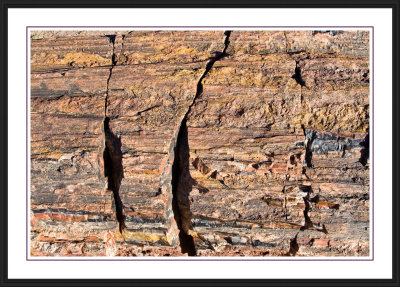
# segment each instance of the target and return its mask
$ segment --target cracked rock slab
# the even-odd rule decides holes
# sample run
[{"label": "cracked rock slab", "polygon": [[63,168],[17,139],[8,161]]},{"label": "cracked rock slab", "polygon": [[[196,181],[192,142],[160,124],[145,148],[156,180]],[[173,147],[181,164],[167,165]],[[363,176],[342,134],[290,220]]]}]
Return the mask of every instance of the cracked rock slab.
[{"label": "cracked rock slab", "polygon": [[370,161],[369,156],[369,33],[363,31],[166,31],[33,31],[31,35],[31,256],[369,256]]}]

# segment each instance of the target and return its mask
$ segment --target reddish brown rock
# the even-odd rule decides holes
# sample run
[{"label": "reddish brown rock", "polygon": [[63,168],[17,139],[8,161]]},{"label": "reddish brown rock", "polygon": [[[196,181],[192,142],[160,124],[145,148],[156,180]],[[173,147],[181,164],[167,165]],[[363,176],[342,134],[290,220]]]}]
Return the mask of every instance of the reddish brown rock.
[{"label": "reddish brown rock", "polygon": [[31,256],[354,256],[369,256],[369,33],[361,31],[158,31],[36,31],[32,33],[31,64]]}]

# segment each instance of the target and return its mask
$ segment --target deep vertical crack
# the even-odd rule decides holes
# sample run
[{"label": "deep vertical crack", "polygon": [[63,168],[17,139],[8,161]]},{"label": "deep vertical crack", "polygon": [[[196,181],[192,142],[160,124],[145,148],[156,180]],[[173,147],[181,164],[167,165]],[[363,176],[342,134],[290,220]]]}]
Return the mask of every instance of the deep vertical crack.
[{"label": "deep vertical crack", "polygon": [[[215,62],[226,56],[226,52],[229,45],[229,38],[232,31],[225,31],[224,48],[222,52],[216,52],[214,56],[208,61],[204,72],[197,83],[195,95],[188,107],[186,112],[183,116],[177,130],[174,134],[169,149],[169,157],[160,180],[160,186],[167,185],[171,185],[170,189],[172,196],[169,201],[171,207],[167,209],[167,220],[171,220],[172,215],[177,225],[178,238],[173,234],[171,236],[172,245],[178,240],[183,254],[186,253],[190,256],[196,256],[196,251],[194,241],[190,231],[192,228],[189,195],[193,184],[193,180],[190,175],[189,168],[189,148],[188,139],[187,118],[190,113],[192,107],[203,92],[203,80],[211,70]],[[171,178],[171,182],[165,182],[167,178]],[[169,228],[172,228],[172,223],[169,223]]]},{"label": "deep vertical crack", "polygon": [[104,176],[107,181],[107,190],[112,191],[113,193],[115,207],[116,217],[119,226],[119,230],[122,234],[123,229],[125,228],[125,224],[123,212],[123,205],[120,197],[119,192],[120,187],[123,176],[122,155],[121,146],[122,146],[120,138],[113,134],[109,126],[109,117],[104,118],[103,126],[104,148],[103,152],[104,168]]},{"label": "deep vertical crack", "polygon": [[192,187],[193,181],[190,175],[189,168],[189,153],[188,132],[186,122],[186,118],[181,124],[178,134],[177,142],[174,151],[175,156],[172,168],[172,210],[174,214],[174,218],[177,224],[179,231],[179,240],[182,253],[186,253],[190,256],[196,256],[196,251],[193,237],[189,234],[189,230],[193,229],[191,218],[189,197]]},{"label": "deep vertical crack", "polygon": [[125,227],[125,221],[123,211],[123,204],[120,197],[119,192],[120,187],[123,176],[122,155],[121,149],[122,145],[120,138],[115,135],[111,130],[109,124],[110,120],[107,115],[107,111],[109,94],[109,83],[112,76],[113,69],[117,62],[115,51],[115,41],[117,34],[112,35],[106,35],[112,45],[112,64],[109,70],[106,86],[106,93],[104,111],[104,119],[102,128],[103,136],[103,155],[102,153],[104,164],[104,176],[107,181],[107,190],[112,191],[114,200],[116,218],[118,222],[119,230],[121,233]]}]

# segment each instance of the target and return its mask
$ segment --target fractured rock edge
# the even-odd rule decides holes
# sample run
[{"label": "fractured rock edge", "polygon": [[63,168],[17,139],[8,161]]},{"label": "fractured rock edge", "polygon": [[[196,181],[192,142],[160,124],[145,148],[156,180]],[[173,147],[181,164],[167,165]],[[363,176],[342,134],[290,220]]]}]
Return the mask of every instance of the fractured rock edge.
[{"label": "fractured rock edge", "polygon": [[122,146],[121,139],[114,134],[110,128],[109,124],[111,119],[107,115],[108,100],[109,92],[109,83],[111,79],[113,70],[117,63],[116,61],[115,48],[115,41],[117,34],[113,35],[106,35],[109,39],[110,43],[112,43],[112,64],[109,69],[109,73],[106,84],[106,90],[104,108],[104,118],[102,126],[102,142],[99,150],[100,152],[99,157],[102,157],[104,167],[103,176],[106,180],[106,190],[112,192],[113,196],[113,208],[115,211],[115,217],[118,224],[119,232],[122,234],[125,227],[125,217],[123,213],[123,204],[120,197],[119,192],[123,176],[122,153],[121,148]]},{"label": "fractured rock edge", "polygon": [[[207,64],[204,72],[197,83],[196,93],[182,118],[178,127],[170,143],[168,161],[165,166],[160,181],[160,190],[165,185],[169,185],[165,188],[169,189],[168,205],[166,213],[168,228],[167,238],[171,245],[175,246],[180,245],[183,253],[188,253],[189,256],[195,256],[196,253],[193,240],[192,234],[194,234],[191,220],[190,209],[190,205],[188,201],[188,196],[191,189],[189,182],[189,189],[183,181],[184,178],[190,178],[189,169],[189,149],[187,135],[187,127],[186,122],[192,107],[195,103],[197,98],[201,96],[203,92],[203,80],[212,68],[215,62],[226,56],[226,51],[229,45],[229,38],[232,31],[225,31],[224,48],[222,52],[218,52]],[[168,183],[163,181],[167,178],[171,180]]]}]

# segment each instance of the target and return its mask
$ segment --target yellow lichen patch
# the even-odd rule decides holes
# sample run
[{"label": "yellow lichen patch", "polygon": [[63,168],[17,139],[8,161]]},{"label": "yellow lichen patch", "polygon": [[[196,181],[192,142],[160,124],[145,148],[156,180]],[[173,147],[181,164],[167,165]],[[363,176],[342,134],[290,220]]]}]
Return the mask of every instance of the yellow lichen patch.
[{"label": "yellow lichen patch", "polygon": [[196,173],[193,178],[195,181],[193,185],[200,192],[207,192],[208,188],[214,189],[214,190],[218,189],[222,189],[225,187],[224,186],[220,180],[209,177],[207,178],[203,178],[203,180],[199,179],[196,175],[199,173]]},{"label": "yellow lichen patch", "polygon": [[302,125],[307,129],[326,131],[341,131],[363,133],[367,133],[369,125],[369,110],[368,106],[349,105],[341,106],[337,106],[330,104],[327,106],[314,110],[303,104],[303,109],[301,113],[295,116],[294,123]]},{"label": "yellow lichen patch", "polygon": [[33,54],[31,61],[31,68],[32,72],[52,68],[58,68],[67,66],[78,67],[89,67],[98,66],[111,65],[112,63],[111,59],[104,58],[99,55],[80,52],[70,52],[62,56],[58,54],[53,54],[51,53],[47,54],[43,53],[39,54]]},{"label": "yellow lichen patch", "polygon": [[41,33],[32,33],[31,38],[33,40],[40,40],[44,38],[43,34]]},{"label": "yellow lichen patch", "polygon": [[187,234],[191,236],[200,238],[200,234],[199,233],[192,230],[188,230]]},{"label": "yellow lichen patch", "polygon": [[147,54],[139,53],[133,53],[126,55],[126,60],[128,64],[135,64],[152,63],[156,63],[161,62],[166,59],[165,58],[162,53],[158,55],[151,53]]},{"label": "yellow lichen patch", "polygon": [[35,157],[37,158],[41,158],[54,159],[58,160],[61,157],[63,153],[62,152],[58,152],[54,151],[56,152],[51,152],[43,153]]},{"label": "yellow lichen patch", "polygon": [[192,175],[193,179],[195,179],[198,184],[203,185],[205,184],[203,183],[209,180],[209,177],[204,174],[203,175],[200,171],[194,170],[192,171],[191,172],[191,177]]},{"label": "yellow lichen patch", "polygon": [[59,151],[46,147],[41,146],[37,148],[31,147],[31,153],[34,154],[32,157],[38,159],[40,159],[45,158],[58,160],[63,154],[61,151]]},{"label": "yellow lichen patch", "polygon": [[64,57],[62,63],[69,63],[74,62],[78,64],[82,64],[84,66],[90,66],[88,67],[94,66],[111,65],[111,59],[107,59],[102,57],[98,55],[79,52],[80,53],[67,53]]},{"label": "yellow lichen patch", "polygon": [[225,66],[217,67],[219,66],[213,68],[204,80],[204,84],[217,85],[238,85],[244,87],[264,87],[267,89],[276,89],[281,88],[282,84],[288,82],[291,75],[285,72],[276,72],[272,75],[268,73],[264,73],[259,67],[253,66],[245,68],[241,68],[223,67]]},{"label": "yellow lichen patch", "polygon": [[136,94],[141,91],[142,85],[141,86],[138,82],[138,84],[130,86],[128,86],[124,87],[124,91],[128,96],[132,96]]},{"label": "yellow lichen patch", "polygon": [[165,236],[166,241],[169,245],[173,245],[177,235],[179,231],[177,225],[175,224],[173,224],[166,234],[166,238]]},{"label": "yellow lichen patch", "polygon": [[123,230],[122,235],[120,232],[116,231],[114,233],[115,239],[118,241],[123,241],[130,240],[142,242],[148,242],[155,243],[158,241],[168,242],[166,237],[165,235],[155,234],[148,233],[134,232]]},{"label": "yellow lichen patch", "polygon": [[190,54],[196,52],[194,48],[190,48],[183,46],[180,47],[174,50],[175,53],[173,54],[180,55],[185,55]]},{"label": "yellow lichen patch", "polygon": [[152,51],[130,53],[125,55],[126,62],[129,64],[157,63],[163,62],[166,63],[170,63],[178,61],[182,61],[182,58],[185,58],[189,61],[204,61],[208,59],[210,55],[206,52],[202,53],[192,47],[182,46],[178,47],[174,47],[162,45],[153,47]]},{"label": "yellow lichen patch", "polygon": [[204,71],[203,69],[199,70],[195,70],[191,69],[189,70],[185,70],[181,69],[183,70],[178,70],[168,75],[161,76],[160,79],[177,82],[182,83],[187,83],[190,81],[196,80],[200,77],[200,73],[203,73]]}]

